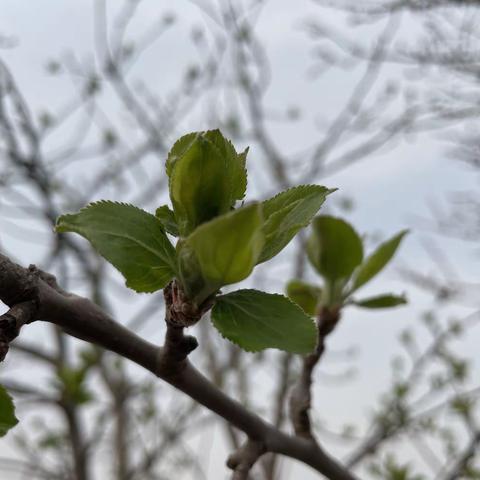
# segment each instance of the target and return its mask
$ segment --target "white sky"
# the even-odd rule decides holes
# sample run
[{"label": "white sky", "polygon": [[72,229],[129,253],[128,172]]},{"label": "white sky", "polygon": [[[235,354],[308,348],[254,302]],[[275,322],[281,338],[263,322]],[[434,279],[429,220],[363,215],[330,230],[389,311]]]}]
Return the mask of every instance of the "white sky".
[{"label": "white sky", "polygon": [[[339,193],[354,197],[357,208],[348,216],[361,233],[378,232],[386,237],[408,226],[414,230],[401,249],[397,265],[404,261],[426,272],[434,270],[420,245],[420,241],[431,236],[412,221],[412,215],[428,215],[428,202],[442,202],[446,193],[478,185],[478,179],[458,163],[446,158],[443,145],[432,136],[419,136],[418,141],[408,144],[403,143],[324,180],[326,185],[339,188]],[[267,103],[274,111],[283,111],[291,105],[299,105],[305,115],[296,127],[278,125],[271,128],[287,152],[298,151],[318,140],[318,132],[313,122],[317,117],[330,118],[342,107],[359,72],[335,71],[320,82],[310,81],[306,74],[310,60],[308,39],[299,27],[305,19],[318,14],[319,10],[312,2],[277,0],[264,10],[257,29],[266,46],[272,63],[273,81],[267,96]],[[92,48],[92,1],[36,0],[32,2],[13,0],[2,0],[0,11],[0,34],[18,38],[18,46],[0,53],[13,72],[28,101],[36,112],[60,105],[69,98],[71,87],[65,77],[53,78],[44,71],[46,62],[73,50],[82,59],[90,59]],[[329,341],[329,348],[338,351],[354,345],[359,347],[360,353],[355,365],[358,374],[354,380],[341,386],[317,385],[315,403],[318,415],[334,428],[346,423],[363,423],[379,393],[386,389],[390,375],[389,365],[393,353],[399,351],[397,339],[399,330],[418,321],[418,314],[430,304],[428,298],[408,288],[411,305],[391,312],[370,312],[346,311],[344,322]],[[141,32],[156,17],[168,11],[178,12],[179,22],[137,66],[135,75],[161,88],[171,85],[177,77],[179,68],[190,61],[192,50],[187,42],[182,41],[193,25],[208,21],[192,3],[145,0],[132,26],[132,32]],[[455,266],[464,275],[475,276],[477,268],[469,250],[461,242],[445,241],[443,245],[453,257]],[[214,480],[227,478],[221,435],[217,427],[208,478]],[[39,254],[31,244],[6,237],[2,241],[26,264],[35,262]],[[384,274],[384,278],[365,289],[365,295],[383,290],[405,291],[405,284],[396,278],[394,266]],[[289,272],[287,251],[282,258],[285,262],[277,264],[271,290],[282,291],[285,276]],[[206,128],[197,116],[185,120],[185,131]],[[318,477],[300,468],[290,478],[314,479]],[[338,371],[338,364],[328,365],[328,358],[320,370]],[[466,352],[477,353],[472,338],[464,347]],[[38,325],[29,335],[43,335]],[[384,75],[397,75],[393,68]],[[254,185],[251,190],[258,191],[263,186]],[[250,159],[255,158],[255,149],[250,151]],[[331,20],[337,20],[339,15],[332,15]]]}]

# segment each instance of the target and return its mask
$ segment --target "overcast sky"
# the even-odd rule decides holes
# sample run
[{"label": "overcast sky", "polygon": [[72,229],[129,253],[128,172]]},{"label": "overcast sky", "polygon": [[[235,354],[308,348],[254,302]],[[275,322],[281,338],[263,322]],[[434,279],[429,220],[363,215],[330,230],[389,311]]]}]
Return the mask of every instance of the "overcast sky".
[{"label": "overcast sky", "polygon": [[[444,202],[447,194],[477,185],[478,179],[467,169],[445,155],[445,145],[435,136],[424,135],[409,143],[399,141],[395,146],[322,181],[326,186],[339,188],[338,194],[354,198],[357,207],[348,216],[361,233],[374,232],[386,237],[406,227],[413,229],[396,262],[397,266],[405,262],[426,272],[435,270],[421,245],[431,234],[413,220],[414,216],[428,216],[430,203]],[[284,111],[292,105],[299,106],[303,114],[296,126],[272,125],[272,131],[286,152],[296,152],[315,142],[319,134],[318,124],[331,118],[344,104],[361,71],[334,71],[320,81],[314,82],[307,74],[311,60],[309,41],[301,26],[320,12],[313,2],[277,0],[264,9],[257,25],[257,33],[265,44],[271,61],[273,80],[265,101],[273,111]],[[11,39],[16,46],[0,50],[0,55],[12,71],[33,111],[53,110],[69,98],[73,87],[65,77],[54,78],[45,71],[46,62],[72,52],[85,61],[92,60],[93,29],[92,2],[83,1],[47,0],[24,1],[2,0],[0,11],[0,34]],[[345,320],[329,341],[329,348],[335,351],[355,346],[360,350],[355,365],[357,375],[353,381],[340,386],[317,382],[315,401],[318,416],[335,429],[346,423],[364,423],[379,393],[386,389],[390,375],[389,365],[393,353],[399,350],[397,339],[399,331],[418,320],[418,316],[429,304],[429,298],[409,288],[398,278],[394,266],[384,274],[385,281],[372,282],[364,294],[408,290],[410,306],[395,311],[368,313],[353,310],[345,312]],[[178,76],[179,68],[191,61],[193,49],[187,39],[194,25],[203,24],[215,29],[211,21],[195,4],[184,1],[173,2],[145,0],[132,25],[133,38],[149,26],[154,18],[173,11],[178,17],[178,23],[138,64],[134,75],[162,88],[169,88]],[[470,252],[461,242],[441,240],[459,272],[473,277],[477,271]],[[1,240],[25,265],[37,261],[42,250],[17,237],[4,236]],[[214,432],[215,441],[209,464],[209,479],[227,479],[220,430]],[[270,290],[282,291],[285,275],[289,274],[287,251],[283,263],[277,264]],[[210,128],[199,115],[185,118],[184,131]],[[327,358],[319,371],[334,372],[342,368]],[[308,480],[317,477],[299,468],[290,477]],[[323,13],[322,20],[328,22],[341,21],[339,14]],[[262,195],[262,184],[253,180],[249,192]],[[465,345],[465,352],[476,353],[475,339],[471,338]],[[396,70],[387,66],[384,77],[398,75]],[[27,334],[33,336],[42,335],[40,327],[34,327]],[[253,162],[259,153],[252,149],[248,160]],[[4,231],[0,209],[0,235]],[[463,315],[468,310],[459,310],[457,315]],[[115,105],[112,101],[111,108],[114,115]]]}]

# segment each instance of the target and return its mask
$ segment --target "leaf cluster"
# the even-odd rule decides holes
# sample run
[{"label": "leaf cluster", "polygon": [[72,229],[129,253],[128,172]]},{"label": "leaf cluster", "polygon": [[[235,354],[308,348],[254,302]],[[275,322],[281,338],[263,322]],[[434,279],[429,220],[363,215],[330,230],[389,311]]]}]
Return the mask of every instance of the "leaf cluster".
[{"label": "leaf cluster", "polygon": [[403,230],[381,244],[369,255],[364,258],[364,245],[361,237],[350,224],[341,218],[326,215],[316,216],[312,223],[311,233],[307,242],[307,254],[311,265],[324,282],[321,286],[294,279],[287,284],[287,295],[295,302],[309,315],[314,316],[322,307],[339,308],[348,305],[371,309],[389,308],[406,304],[405,296],[389,293],[384,293],[371,297],[358,299],[355,295],[359,289],[376,277],[391,261],[407,232]]},{"label": "leaf cluster", "polygon": [[238,153],[231,142],[217,130],[188,133],[175,142],[167,157],[165,167],[169,182],[170,206],[162,205],[152,214],[129,204],[102,201],[90,204],[77,213],[64,215],[59,218],[56,225],[56,232],[74,232],[86,238],[100,254],[123,274],[127,286],[138,292],[155,292],[175,281],[191,305],[201,310],[203,305],[213,303],[212,321],[223,336],[249,351],[256,351],[271,347],[305,354],[313,350],[316,340],[316,328],[310,317],[286,297],[253,290],[240,290],[224,295],[219,294],[222,287],[240,282],[248,277],[257,265],[273,258],[289,243],[300,230],[308,225],[332,190],[319,185],[303,185],[289,189],[265,201],[244,202],[247,185],[246,159],[248,150]]}]

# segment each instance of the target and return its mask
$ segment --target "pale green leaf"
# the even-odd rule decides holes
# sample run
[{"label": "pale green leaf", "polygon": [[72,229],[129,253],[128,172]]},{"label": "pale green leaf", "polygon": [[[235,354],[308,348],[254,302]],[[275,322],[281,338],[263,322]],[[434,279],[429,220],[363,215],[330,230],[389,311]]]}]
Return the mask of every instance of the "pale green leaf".
[{"label": "pale green leaf", "polygon": [[151,292],[161,289],[172,279],[175,274],[176,261],[175,250],[165,234],[162,224],[155,216],[131,205],[105,201],[90,204],[75,214],[64,215],[58,218],[56,226],[56,232],[75,232],[88,239],[99,253],[122,273],[126,280],[126,285],[139,292]]},{"label": "pale green leaf", "polygon": [[361,239],[351,225],[339,218],[328,216],[319,216],[312,221],[312,233],[308,241],[307,248],[308,257],[311,263],[320,275],[332,282],[342,279],[348,279],[358,265],[362,262],[363,254],[363,247]]},{"label": "pale green leaf", "polygon": [[174,213],[166,204],[162,206],[157,208],[155,215],[160,221],[167,232],[174,236],[179,236],[178,225],[177,225]]},{"label": "pale green leaf", "polygon": [[300,306],[307,314],[312,316],[316,314],[316,310],[322,293],[320,288],[316,286],[303,281],[294,279],[288,282],[286,289],[287,296],[294,302]]},{"label": "pale green leaf", "polygon": [[206,298],[215,293],[220,287],[216,284],[211,284],[204,278],[197,258],[194,251],[187,243],[185,239],[180,239],[177,244],[178,274],[178,278],[182,286],[182,289],[189,301],[198,306],[200,306]]},{"label": "pale green leaf", "polygon": [[197,135],[189,147],[175,163],[171,172],[169,185],[171,199],[180,234],[185,237],[194,230],[197,226],[229,211],[231,207],[230,196],[231,185],[227,173],[225,160],[221,155],[217,147],[201,135]]},{"label": "pale green leaf", "polygon": [[171,199],[180,234],[185,237],[201,224],[230,211],[237,200],[242,198],[245,192],[246,185],[245,154],[238,155],[230,142],[217,130],[200,132],[183,137],[174,146],[167,160],[167,171],[170,177],[169,186]]},{"label": "pale green leaf", "polygon": [[0,437],[5,436],[7,432],[17,424],[18,420],[15,416],[15,408],[12,399],[5,388],[0,385]]},{"label": "pale green leaf", "polygon": [[408,302],[404,296],[399,296],[392,294],[383,294],[376,296],[360,300],[353,301],[354,305],[359,307],[373,309],[386,308],[390,308],[406,304]]},{"label": "pale green leaf", "polygon": [[236,200],[240,200],[244,197],[247,185],[246,159],[248,152],[248,148],[243,152],[238,154],[230,140],[226,139],[218,129],[205,132],[204,136],[217,146],[221,154],[226,160],[226,165],[228,172],[228,177],[231,181],[231,205],[233,206]]},{"label": "pale green leaf", "polygon": [[249,276],[255,266],[263,244],[262,223],[263,225],[262,208],[260,204],[254,203],[218,217],[198,227],[185,241],[186,247],[191,249],[198,263],[202,276],[208,283],[217,288],[221,286],[238,282]]},{"label": "pale green leaf", "polygon": [[369,281],[381,271],[391,260],[398,248],[403,238],[409,231],[404,230],[396,235],[394,237],[383,243],[358,267],[354,274],[353,281],[352,291],[356,290]]},{"label": "pale green leaf", "polygon": [[178,159],[182,157],[183,155],[190,147],[194,142],[196,138],[202,132],[192,132],[181,137],[176,141],[168,154],[166,162],[166,173],[170,177],[174,166]]},{"label": "pale green leaf", "polygon": [[317,340],[317,329],[312,319],[297,305],[282,295],[270,294],[255,290],[240,290],[217,297],[216,302],[212,310],[211,318],[214,325],[224,337],[248,351],[254,352],[269,348],[275,348],[293,353],[306,354],[311,353],[315,348]]},{"label": "pale green leaf", "polygon": [[268,200],[263,203],[265,222],[264,230],[265,238],[265,243],[258,263],[267,261],[279,253],[293,238],[301,229],[307,226],[318,211],[325,200],[326,196],[334,191],[325,187],[316,185],[302,185],[285,191]]}]

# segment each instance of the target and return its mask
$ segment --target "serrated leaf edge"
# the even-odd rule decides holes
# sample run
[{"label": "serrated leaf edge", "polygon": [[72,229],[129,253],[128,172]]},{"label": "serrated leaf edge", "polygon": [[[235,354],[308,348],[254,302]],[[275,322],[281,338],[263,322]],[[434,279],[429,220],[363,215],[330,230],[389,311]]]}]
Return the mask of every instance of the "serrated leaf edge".
[{"label": "serrated leaf edge", "polygon": [[[239,289],[229,293],[216,296],[216,299],[227,297],[228,295],[235,294],[239,292],[253,292],[266,294],[272,296],[281,297],[285,299],[302,313],[306,318],[310,320],[316,332],[318,333],[318,328],[313,318],[306,313],[304,311],[301,307],[285,295],[277,293],[271,293],[256,289]],[[251,353],[257,353],[262,351],[266,349],[255,350],[246,348],[242,346],[236,342],[224,336],[222,332],[218,329],[214,322],[212,315],[215,304],[210,315],[210,320],[212,324],[220,335],[223,338],[232,344],[235,345],[245,351]],[[314,348],[317,346],[315,344]]]},{"label": "serrated leaf edge", "polygon": [[[130,207],[142,213],[145,213],[152,216],[159,224],[164,234],[165,233],[165,229],[163,225],[157,217],[149,212],[129,203],[107,200],[98,200],[90,203],[83,207],[77,213],[70,213],[59,216],[54,227],[54,231],[58,233],[72,233],[71,230],[65,230],[59,229],[62,218],[77,215],[88,210],[90,207],[105,205],[113,205]],[[152,290],[138,290],[130,285],[128,281],[125,278],[125,285],[130,289],[138,293],[144,293],[151,294],[156,292],[160,289]],[[121,270],[114,265],[103,255],[94,248],[95,251],[116,270],[123,276]],[[174,264],[169,266],[175,273],[176,265],[176,261]],[[167,236],[167,241],[169,241]]]}]

